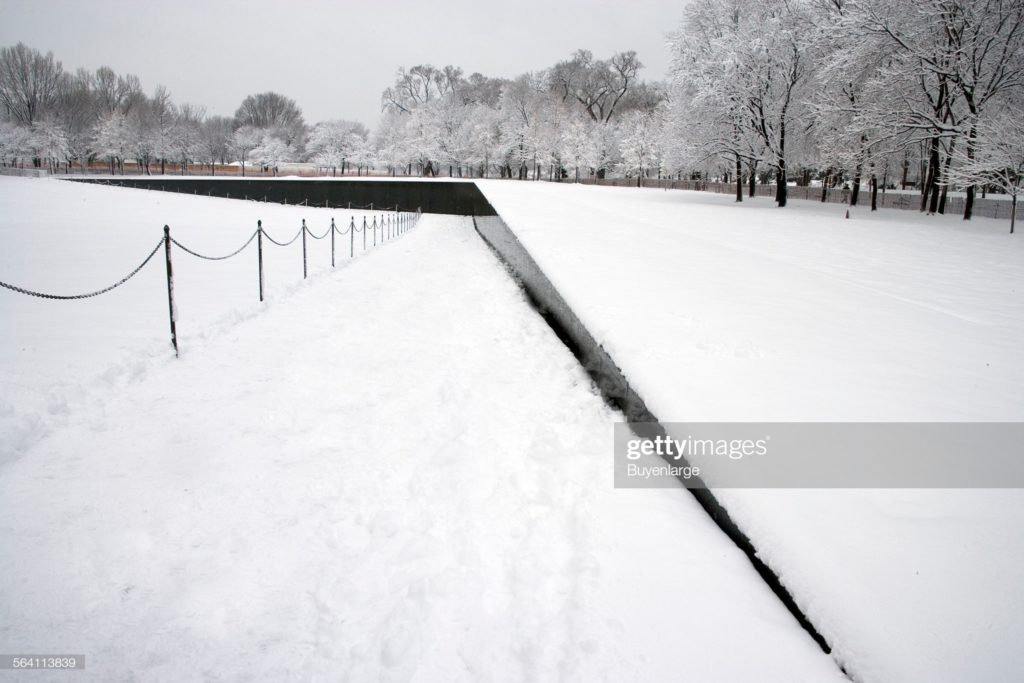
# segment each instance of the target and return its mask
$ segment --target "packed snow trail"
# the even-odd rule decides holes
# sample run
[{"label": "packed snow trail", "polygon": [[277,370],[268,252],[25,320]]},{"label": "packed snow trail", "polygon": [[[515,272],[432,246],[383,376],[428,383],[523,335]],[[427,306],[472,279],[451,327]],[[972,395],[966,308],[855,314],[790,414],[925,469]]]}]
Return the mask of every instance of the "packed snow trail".
[{"label": "packed snow trail", "polygon": [[[1006,222],[980,218],[966,223],[956,216],[918,216],[911,212],[854,210],[847,221],[844,207],[799,201],[780,211],[768,198],[736,204],[729,196],[665,190],[481,181],[481,190],[657,417],[664,421],[1022,421],[1024,412],[1024,241],[1006,234]],[[855,679],[869,683],[895,681],[1001,681],[1019,678],[1024,666],[1024,533],[1024,492],[1017,490],[846,490],[725,490],[715,492]],[[971,453],[964,453],[964,468],[971,467]]]},{"label": "packed snow trail", "polygon": [[188,342],[180,359],[154,358],[138,378],[73,412],[63,424],[0,469],[0,641],[5,651],[85,653],[88,667],[75,680],[214,681],[252,680],[443,681],[603,680],[828,681],[842,677],[694,502],[677,490],[624,491],[612,489],[611,423],[619,417],[606,407],[573,357],[537,315],[465,219],[426,216],[414,232],[335,273],[324,273],[265,311]]}]

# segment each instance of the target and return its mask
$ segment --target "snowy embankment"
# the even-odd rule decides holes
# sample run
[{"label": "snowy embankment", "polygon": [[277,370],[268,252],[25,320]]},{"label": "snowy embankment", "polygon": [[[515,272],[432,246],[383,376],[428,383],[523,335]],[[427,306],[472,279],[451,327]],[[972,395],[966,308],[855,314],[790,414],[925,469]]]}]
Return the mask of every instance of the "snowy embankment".
[{"label": "snowy embankment", "polygon": [[[780,211],[766,198],[737,205],[728,197],[689,192],[490,181],[478,185],[600,343],[604,345],[655,414],[666,421],[1024,421],[1024,241],[1006,234],[1006,221],[918,216],[909,212],[856,210],[845,220],[845,208],[799,201]],[[852,674],[861,681],[998,681],[1015,679],[1024,668],[1024,621],[1020,616],[1024,603],[1024,492],[1017,490],[785,490],[730,490],[717,493]]]},{"label": "snowy embankment", "polygon": [[[344,268],[325,273],[326,243],[313,244],[318,272],[302,285],[297,244],[268,266],[270,305],[256,305],[253,253],[216,265],[177,259],[182,357],[170,353],[161,268],[150,268],[124,288],[86,303],[39,301],[0,291],[4,400],[17,411],[45,396],[35,430],[9,431],[27,412],[5,423],[0,480],[0,643],[5,652],[85,653],[88,667],[75,680],[207,681],[211,680],[490,681],[609,680],[828,681],[841,675],[689,497],[678,490],[613,490],[609,450],[614,419],[575,360],[534,312],[465,219],[425,216],[416,230]],[[329,219],[329,212],[70,184],[0,179],[0,274],[28,287],[57,291],[100,283],[150,249],[164,221],[191,247],[227,252],[247,236],[257,216],[289,238],[300,217]]]}]

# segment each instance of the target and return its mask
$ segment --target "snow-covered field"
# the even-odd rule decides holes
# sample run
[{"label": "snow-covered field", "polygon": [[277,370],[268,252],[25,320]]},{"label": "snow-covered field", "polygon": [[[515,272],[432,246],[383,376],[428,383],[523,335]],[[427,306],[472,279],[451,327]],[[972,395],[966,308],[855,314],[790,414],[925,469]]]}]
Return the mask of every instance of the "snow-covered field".
[{"label": "snow-covered field", "polygon": [[[310,241],[311,279],[301,281],[301,247],[265,247],[268,303],[257,302],[255,247],[226,262],[208,263],[174,252],[181,359],[170,353],[162,254],[124,287],[86,302],[43,301],[0,291],[0,651],[86,653],[81,680],[610,680],[821,681],[839,678],[838,669],[797,626],[740,555],[681,489],[613,490],[610,423],[622,418],[604,405],[573,358],[534,313],[465,220],[426,215],[415,232],[349,263],[342,238],[332,273],[327,242]],[[1001,222],[859,210],[844,220],[845,207],[794,201],[787,209],[700,193],[490,181],[480,187],[662,420],[1024,420],[1024,249]],[[728,491],[718,493],[857,681],[1014,681],[1023,669],[1024,493],[1014,490]],[[0,281],[57,293],[95,290],[126,274],[155,246],[166,222],[178,240],[203,253],[226,254],[249,237],[258,218],[276,240],[291,239],[303,217],[316,234],[357,214],[30,179],[0,178]]]},{"label": "snow-covered field", "polygon": [[[0,186],[2,249],[0,253],[0,279],[27,289],[58,294],[88,293],[113,283],[134,269],[160,240],[166,223],[175,239],[199,253],[215,256],[231,253],[252,235],[260,219],[269,237],[284,243],[294,237],[304,218],[313,234],[324,235],[333,217],[342,231],[353,220],[380,218],[382,214],[286,206],[201,197],[187,198],[165,193],[48,181],[43,184],[5,178]],[[165,357],[170,343],[164,257],[162,248],[142,271],[122,287],[96,298],[72,301],[49,301],[17,295],[2,289],[5,328],[0,350],[0,368],[7,390],[0,400],[0,463],[10,454],[20,452],[56,425],[62,424],[75,403],[89,402],[92,390],[106,391],[146,371],[148,360]],[[259,313],[257,251],[255,241],[241,255],[218,263],[199,260],[175,248],[173,256],[179,337],[183,355],[197,339]],[[265,297],[270,304],[302,284],[302,253],[299,241],[284,249],[264,241]],[[313,276],[330,268],[330,242],[308,239],[308,266]],[[349,262],[350,244],[348,235],[336,238],[336,262],[340,268]],[[354,254],[358,258],[373,248],[372,230],[364,253],[362,232],[355,235]]]},{"label": "snow-covered field", "polygon": [[[86,654],[85,672],[33,673],[31,680],[150,681],[571,681],[830,681],[842,677],[686,493],[676,489],[632,491],[612,489],[611,423],[620,418],[605,406],[574,359],[533,311],[465,219],[425,216],[415,231],[330,273],[327,243],[312,242],[313,276],[301,283],[300,247],[268,251],[268,304],[256,303],[255,252],[213,265],[175,253],[181,359],[170,353],[162,263],[149,266],[124,287],[86,302],[41,301],[0,289],[0,391],[4,400],[0,462],[0,651]],[[276,239],[289,239],[303,217],[318,234],[334,212],[39,180],[0,178],[0,278],[28,288],[61,292],[93,289],[132,269],[157,241],[163,224],[192,249],[225,254],[250,235],[258,217]]]},{"label": "snow-covered field", "polygon": [[[490,181],[478,185],[659,418],[672,421],[1024,421],[1024,241],[1007,234],[1006,221],[920,216],[911,212],[855,210],[844,220],[846,207],[796,201],[782,211],[765,198],[736,205],[730,197],[691,192]],[[718,493],[856,679],[867,681],[1002,681],[1019,679],[1024,669],[1024,492],[1017,490],[725,490]]]}]

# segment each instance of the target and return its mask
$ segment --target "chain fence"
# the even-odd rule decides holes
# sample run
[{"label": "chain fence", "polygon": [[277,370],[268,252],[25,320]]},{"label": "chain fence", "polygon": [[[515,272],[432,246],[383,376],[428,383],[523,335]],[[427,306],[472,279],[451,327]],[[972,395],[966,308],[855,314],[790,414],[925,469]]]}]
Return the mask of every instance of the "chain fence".
[{"label": "chain fence", "polygon": [[240,247],[228,254],[215,256],[203,254],[186,246],[171,236],[169,226],[163,226],[164,234],[140,264],[118,281],[99,290],[78,294],[57,294],[40,292],[0,281],[0,287],[26,296],[54,300],[77,300],[95,297],[111,291],[125,284],[146,267],[163,246],[165,253],[166,274],[171,337],[171,342],[177,357],[179,350],[176,328],[177,310],[174,299],[172,256],[172,245],[190,256],[207,261],[223,261],[240,255],[255,241],[257,245],[258,255],[259,300],[264,302],[264,272],[263,239],[278,247],[287,247],[302,238],[303,279],[308,278],[307,257],[307,236],[319,241],[331,237],[331,268],[336,266],[336,237],[349,236],[349,258],[355,258],[355,234],[360,231],[363,235],[362,252],[370,248],[367,242],[367,233],[373,231],[373,247],[378,246],[378,230],[380,234],[380,244],[396,239],[415,227],[422,215],[420,208],[413,212],[402,212],[397,206],[386,209],[387,213],[374,214],[371,223],[363,216],[361,229],[356,223],[355,217],[351,217],[348,226],[344,230],[338,229],[333,218],[325,233],[318,236],[308,227],[304,218],[300,228],[293,238],[285,242],[275,240],[263,229],[262,220],[257,220],[257,228]]},{"label": "chain fence", "polygon": [[92,298],[116,289],[126,283],[145,267],[165,242],[162,238],[140,264],[127,275],[111,285],[96,291],[81,294],[63,295],[37,292],[0,281],[0,287],[22,294],[34,297],[55,300],[74,300]]}]

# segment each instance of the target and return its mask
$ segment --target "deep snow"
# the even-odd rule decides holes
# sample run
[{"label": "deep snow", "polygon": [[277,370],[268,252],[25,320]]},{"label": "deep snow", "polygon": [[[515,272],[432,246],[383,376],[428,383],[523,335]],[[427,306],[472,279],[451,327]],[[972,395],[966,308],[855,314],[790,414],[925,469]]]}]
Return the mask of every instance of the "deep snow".
[{"label": "deep snow", "polygon": [[[2,390],[9,407],[0,477],[0,650],[83,653],[89,668],[63,679],[168,681],[263,680],[441,681],[604,680],[828,681],[842,677],[687,494],[679,490],[625,491],[612,489],[611,422],[620,418],[605,406],[574,359],[533,311],[466,220],[426,216],[414,232],[334,272],[327,272],[325,243],[315,243],[317,272],[303,284],[297,244],[270,263],[272,302],[255,301],[254,253],[217,265],[176,257],[182,357],[170,354],[161,268],[151,268],[124,288],[86,303],[39,301],[0,291]],[[152,246],[164,221],[192,248],[224,253],[248,236],[257,215],[288,239],[303,216],[318,230],[328,212],[36,180],[0,179],[0,278],[48,291],[103,285]]]},{"label": "deep snow", "polygon": [[[654,413],[664,421],[1024,421],[1024,241],[1008,234],[1006,221],[919,216],[911,212],[854,210],[846,221],[846,207],[798,201],[778,210],[768,198],[735,204],[729,196],[680,191],[487,181],[478,185],[596,338],[607,349]],[[1024,668],[1024,544],[1024,492],[1017,490],[727,490],[717,493],[857,680],[869,681],[1001,681],[1018,679]]]}]

